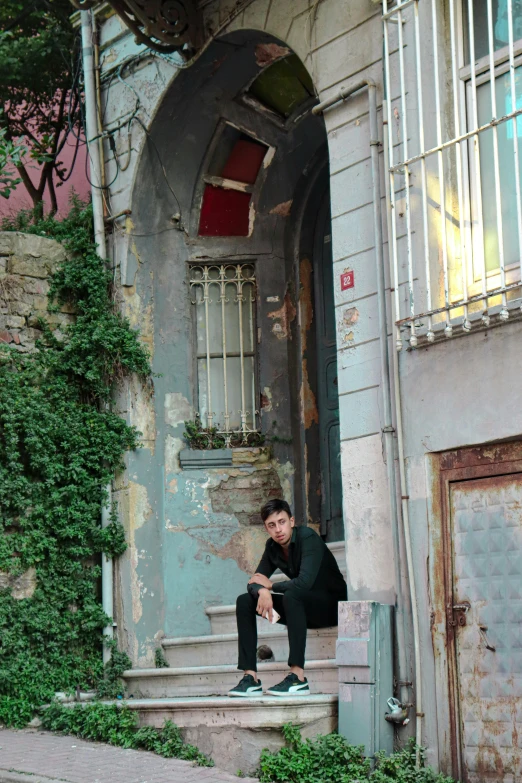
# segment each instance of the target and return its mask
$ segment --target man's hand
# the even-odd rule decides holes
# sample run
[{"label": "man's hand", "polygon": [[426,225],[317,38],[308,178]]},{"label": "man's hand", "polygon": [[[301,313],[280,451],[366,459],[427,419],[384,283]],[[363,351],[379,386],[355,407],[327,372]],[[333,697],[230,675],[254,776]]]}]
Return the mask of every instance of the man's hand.
[{"label": "man's hand", "polygon": [[255,573],[251,578],[247,584],[258,584],[267,589],[271,590],[273,586],[269,578],[261,574]]},{"label": "man's hand", "polygon": [[272,623],[273,611],[273,601],[272,596],[267,588],[260,588],[258,595],[258,601],[256,611],[259,615],[266,618]]}]

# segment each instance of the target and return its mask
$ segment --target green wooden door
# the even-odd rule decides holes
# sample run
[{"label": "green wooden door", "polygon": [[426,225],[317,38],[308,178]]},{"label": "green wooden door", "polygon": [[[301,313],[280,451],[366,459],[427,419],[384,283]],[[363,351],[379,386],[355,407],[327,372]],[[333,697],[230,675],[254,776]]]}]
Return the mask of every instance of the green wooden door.
[{"label": "green wooden door", "polygon": [[317,395],[319,419],[319,435],[321,486],[321,533],[326,536],[326,541],[336,541],[344,539],[344,531],[342,509],[342,494],[337,361],[336,327],[333,279],[330,206],[329,191],[324,197],[318,214],[315,233],[313,260],[315,326],[317,362]]}]

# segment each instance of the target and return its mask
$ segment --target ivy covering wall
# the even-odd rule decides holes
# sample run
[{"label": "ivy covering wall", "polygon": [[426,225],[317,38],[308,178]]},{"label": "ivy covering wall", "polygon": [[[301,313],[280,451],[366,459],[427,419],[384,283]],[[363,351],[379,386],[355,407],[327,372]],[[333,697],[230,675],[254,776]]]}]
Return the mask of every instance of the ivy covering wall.
[{"label": "ivy covering wall", "polygon": [[[102,628],[109,622],[102,609],[100,591],[100,556],[102,551],[118,557],[125,549],[124,531],[113,513],[111,525],[101,530],[100,512],[105,486],[122,466],[123,453],[138,446],[139,433],[107,408],[115,385],[134,372],[149,383],[149,358],[136,333],[116,309],[111,293],[111,274],[97,255],[93,244],[91,209],[76,202],[66,220],[59,222],[51,218],[31,224],[26,215],[0,228],[49,236],[64,244],[69,257],[52,276],[49,297],[55,308],[67,303],[74,311],[76,319],[57,334],[45,318],[37,323],[41,334],[36,351],[22,354],[13,344],[0,346],[0,722],[20,727],[30,720],[36,707],[51,700],[54,692],[96,687],[103,677],[102,654]],[[28,593],[19,590],[24,581],[33,584]]]}]

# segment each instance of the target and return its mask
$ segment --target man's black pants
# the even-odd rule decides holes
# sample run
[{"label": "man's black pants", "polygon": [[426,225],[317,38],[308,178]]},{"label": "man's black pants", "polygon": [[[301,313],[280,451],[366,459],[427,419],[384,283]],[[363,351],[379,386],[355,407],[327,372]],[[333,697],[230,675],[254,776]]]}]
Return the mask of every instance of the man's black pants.
[{"label": "man's black pants", "polygon": [[[281,594],[272,594],[274,608],[281,617],[279,623],[288,626],[289,652],[288,665],[304,668],[307,629],[338,626],[338,601],[346,600],[346,596],[338,596],[325,591],[308,591],[291,588]],[[247,592],[237,598],[236,612],[239,642],[239,652],[238,669],[257,671],[257,635],[256,610],[258,598]]]}]

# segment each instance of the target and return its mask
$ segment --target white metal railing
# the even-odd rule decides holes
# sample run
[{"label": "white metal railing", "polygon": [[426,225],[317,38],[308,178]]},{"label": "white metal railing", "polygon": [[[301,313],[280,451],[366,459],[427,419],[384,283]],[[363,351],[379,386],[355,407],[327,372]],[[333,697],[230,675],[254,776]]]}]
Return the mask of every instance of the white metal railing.
[{"label": "white metal railing", "polygon": [[515,0],[408,0],[398,2],[383,1],[386,109],[385,122],[389,173],[388,192],[390,211],[389,254],[397,348],[409,347],[504,321],[520,313],[522,270],[522,206],[521,201],[519,139],[522,134],[522,17],[514,12]]},{"label": "white metal railing", "polygon": [[255,312],[256,290],[255,270],[251,263],[221,263],[190,265],[190,285],[192,293],[192,303],[196,309],[196,351],[199,412],[203,425],[208,429],[216,428],[218,434],[222,436],[227,447],[249,443],[257,431],[256,424],[258,413],[256,402],[255,341]]}]

